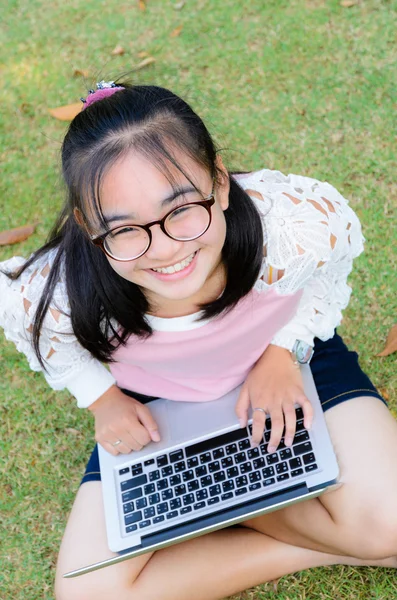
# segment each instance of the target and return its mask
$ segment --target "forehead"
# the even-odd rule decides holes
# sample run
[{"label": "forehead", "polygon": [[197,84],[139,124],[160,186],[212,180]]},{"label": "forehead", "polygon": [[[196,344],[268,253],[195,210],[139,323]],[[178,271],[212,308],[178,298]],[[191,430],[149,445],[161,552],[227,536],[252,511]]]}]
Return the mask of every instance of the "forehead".
[{"label": "forehead", "polygon": [[[135,216],[144,218],[148,215],[158,214],[162,208],[160,203],[174,192],[175,187],[180,188],[193,187],[189,181],[178,168],[171,164],[167,165],[172,179],[172,184],[165,174],[155,165],[140,155],[130,153],[117,161],[104,176],[101,186],[100,195],[101,208],[105,218],[109,215],[122,211]],[[207,181],[209,177],[204,168],[191,160],[184,158],[178,162],[198,189],[204,189],[208,186]]]}]

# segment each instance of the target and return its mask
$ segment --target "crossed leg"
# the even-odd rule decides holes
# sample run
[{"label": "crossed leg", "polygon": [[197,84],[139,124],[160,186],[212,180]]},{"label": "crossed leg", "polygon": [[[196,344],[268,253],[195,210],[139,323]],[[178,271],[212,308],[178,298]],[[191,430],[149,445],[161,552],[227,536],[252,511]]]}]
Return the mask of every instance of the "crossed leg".
[{"label": "crossed leg", "polygon": [[343,484],[340,488],[321,496],[245,522],[244,525],[286,543],[323,552],[352,556],[364,559],[378,559],[397,555],[397,467],[395,462],[397,454],[397,422],[384,404],[375,398],[367,396],[351,399],[332,408],[324,413],[340,468],[340,480]]}]

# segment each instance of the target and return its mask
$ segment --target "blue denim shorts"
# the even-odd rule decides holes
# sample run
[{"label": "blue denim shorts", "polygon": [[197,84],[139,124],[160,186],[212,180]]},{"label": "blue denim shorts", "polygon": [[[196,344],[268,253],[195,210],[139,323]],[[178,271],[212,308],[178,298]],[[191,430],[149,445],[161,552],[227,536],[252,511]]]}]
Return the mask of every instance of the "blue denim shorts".
[{"label": "blue denim shorts", "polygon": [[[387,403],[378,391],[369,378],[361,369],[356,352],[349,350],[335,330],[334,337],[324,342],[316,337],[314,341],[314,353],[310,365],[319,397],[324,411],[328,410],[334,406],[355,397],[370,396],[377,398],[387,406]],[[87,464],[86,470],[81,483],[101,479],[100,475],[98,453],[96,445]],[[142,403],[146,403],[157,398],[140,394],[127,390],[121,390],[126,394],[132,396]]]}]

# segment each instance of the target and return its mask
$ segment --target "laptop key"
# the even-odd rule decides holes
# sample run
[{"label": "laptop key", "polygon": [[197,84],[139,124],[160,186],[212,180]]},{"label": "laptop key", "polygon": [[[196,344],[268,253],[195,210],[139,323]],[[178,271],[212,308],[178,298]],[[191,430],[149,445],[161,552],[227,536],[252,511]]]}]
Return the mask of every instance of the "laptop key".
[{"label": "laptop key", "polygon": [[129,533],[134,531],[138,529],[136,528],[139,527],[135,524],[136,525],[130,525],[127,527],[126,528],[126,533]]},{"label": "laptop key", "polygon": [[149,466],[155,463],[154,459],[148,459],[144,461],[144,466]]},{"label": "laptop key", "polygon": [[211,476],[209,475],[206,476],[201,478],[200,481],[202,487],[206,487],[213,484],[213,481]]},{"label": "laptop key", "polygon": [[276,465],[276,471],[279,475],[280,474],[284,473],[288,471],[288,465],[286,462],[282,462]]},{"label": "laptop key", "polygon": [[293,445],[294,445],[310,440],[310,437],[308,432],[306,431],[302,431],[300,432],[295,434],[294,440],[293,441]]},{"label": "laptop key", "polygon": [[195,469],[195,473],[196,477],[203,477],[201,476],[207,475],[208,471],[207,472],[207,468],[204,464],[203,466],[198,467]]},{"label": "laptop key", "polygon": [[279,482],[289,479],[289,475],[288,473],[284,473],[278,476],[277,477],[277,481]]},{"label": "laptop key", "polygon": [[262,470],[262,472],[263,478],[266,479],[270,477],[274,476],[275,472],[274,467],[268,467]]},{"label": "laptop key", "polygon": [[271,433],[270,431],[266,431],[264,434],[264,441],[268,443],[270,441]]},{"label": "laptop key", "polygon": [[245,475],[243,476],[237,477],[235,481],[237,489],[238,488],[248,485],[248,481],[246,476]]},{"label": "laptop key", "polygon": [[305,430],[304,424],[304,420],[303,419],[296,421],[296,432],[299,432]]},{"label": "laptop key", "polygon": [[168,500],[173,498],[173,490],[169,488],[169,489],[162,491],[161,496],[161,498],[163,501]]},{"label": "laptop key", "polygon": [[158,481],[156,480],[160,479],[160,472],[159,470],[155,470],[149,473],[149,479],[152,483],[152,481]]},{"label": "laptop key", "polygon": [[247,487],[241,487],[235,491],[235,495],[238,496],[242,495],[248,492],[248,491]]},{"label": "laptop key", "polygon": [[196,480],[188,482],[188,491],[191,492],[197,490],[199,487],[199,482]]},{"label": "laptop key", "polygon": [[251,472],[253,467],[252,468],[252,464],[249,462],[245,462],[240,465],[240,473],[243,474]]},{"label": "laptop key", "polygon": [[227,492],[232,490],[235,488],[234,481],[230,480],[232,481],[227,481],[222,484],[222,488],[224,492]]},{"label": "laptop key", "polygon": [[214,497],[210,498],[207,502],[207,503],[209,506],[217,503],[220,501],[219,498],[220,497]]},{"label": "laptop key", "polygon": [[208,498],[208,492],[205,488],[204,490],[200,490],[196,492],[196,500],[199,501],[204,500]]},{"label": "laptop key", "polygon": [[119,475],[123,475],[129,472],[129,467],[124,468],[119,470]]},{"label": "laptop key", "polygon": [[140,475],[143,473],[143,469],[142,464],[137,464],[139,465],[133,465],[131,468],[131,472],[133,476]]},{"label": "laptop key", "polygon": [[125,481],[121,482],[120,486],[122,492],[134,488],[139,487],[147,483],[147,476],[144,474]]},{"label": "laptop key", "polygon": [[138,511],[125,516],[124,519],[125,524],[126,526],[138,522],[142,520],[142,512],[140,511]]},{"label": "laptop key", "polygon": [[259,457],[253,461],[253,465],[254,469],[259,469],[265,466],[265,460],[263,457]]},{"label": "laptop key", "polygon": [[161,476],[164,478],[169,476],[173,474],[173,467],[170,465],[167,466],[162,468],[161,471]]},{"label": "laptop key", "polygon": [[224,471],[222,471],[215,473],[213,476],[214,483],[219,483],[225,480],[226,479],[226,475]]},{"label": "laptop key", "polygon": [[312,450],[313,450],[312,444],[309,442],[305,442],[293,448],[294,454],[296,456],[298,456],[306,453]]},{"label": "laptop key", "polygon": [[254,483],[255,482],[260,481],[261,477],[260,472],[256,471],[253,472],[249,474],[249,479],[250,483]]},{"label": "laptop key", "polygon": [[193,509],[196,510],[200,509],[205,507],[206,503],[204,501],[200,501],[202,502],[199,502],[193,505]]},{"label": "laptop key", "polygon": [[210,487],[209,490],[210,497],[218,496],[221,492],[221,486],[218,484],[217,484]]},{"label": "laptop key", "polygon": [[308,472],[315,470],[318,468],[317,464],[313,463],[315,464],[311,464],[305,467],[305,471]]},{"label": "laptop key", "polygon": [[157,483],[157,490],[160,491],[161,491],[169,487],[169,484],[168,479],[162,479],[164,480],[159,480]]},{"label": "laptop key", "polygon": [[305,465],[307,465],[313,462],[315,462],[316,459],[315,458],[314,453],[310,452],[312,453],[307,454],[303,456],[303,461]]},{"label": "laptop key", "polygon": [[144,494],[143,493],[142,488],[136,488],[122,494],[122,500],[123,502],[127,502],[140,497]]},{"label": "laptop key", "polygon": [[175,451],[174,451],[169,454],[169,458],[171,463],[173,463],[184,459],[184,454],[182,449],[179,450]]},{"label": "laptop key", "polygon": [[225,453],[223,448],[220,448],[213,450],[213,457],[215,460],[220,459],[224,457]]},{"label": "laptop key", "polygon": [[153,524],[156,524],[161,522],[165,520],[165,519],[164,515],[160,515],[156,517],[153,520]]},{"label": "laptop key", "polygon": [[221,496],[221,500],[223,501],[228,500],[232,498],[233,498],[233,494],[232,492],[228,492],[222,495]]},{"label": "laptop key", "polygon": [[147,499],[145,498],[141,498],[136,501],[136,508],[139,509],[145,508],[147,505]]},{"label": "laptop key", "polygon": [[275,479],[273,478],[269,478],[263,481],[263,486],[266,487],[275,483]]},{"label": "laptop key", "polygon": [[303,419],[304,418],[303,409],[301,407],[297,407],[295,410],[296,415],[296,419],[299,420]]},{"label": "laptop key", "polygon": [[253,491],[258,489],[261,488],[261,483],[259,482],[255,482],[257,483],[254,483],[250,485],[249,486],[249,491]]},{"label": "laptop key", "polygon": [[235,454],[234,459],[236,465],[245,462],[247,459],[247,457],[245,452],[240,452]]},{"label": "laptop key", "polygon": [[162,455],[158,457],[157,458],[157,467],[163,467],[167,465],[168,465],[168,459],[167,455]]},{"label": "laptop key", "polygon": [[155,516],[155,508],[154,506],[150,506],[150,507],[145,509],[144,512],[144,518],[147,519],[151,518]]},{"label": "laptop key", "polygon": [[273,453],[267,456],[267,463],[268,465],[272,465],[278,462],[279,462],[279,457],[277,453]]},{"label": "laptop key", "polygon": [[212,473],[220,470],[220,465],[219,461],[213,461],[215,462],[211,462],[208,466],[208,469],[210,473]]},{"label": "laptop key", "polygon": [[202,454],[201,453],[199,457],[200,459],[200,463],[203,464],[207,463],[212,461],[212,456],[210,452],[206,452]]},{"label": "laptop key", "polygon": [[186,486],[183,484],[179,485],[177,485],[174,489],[175,496],[178,496],[186,494]]},{"label": "laptop key", "polygon": [[167,515],[166,513],[166,518],[169,519],[170,519],[174,518],[178,516],[178,512],[179,511],[175,510],[171,512],[170,511]]},{"label": "laptop key", "polygon": [[182,478],[184,482],[190,481],[190,480],[194,479],[194,471],[192,470],[187,470],[189,471],[185,471],[182,475]]},{"label": "laptop key", "polygon": [[249,439],[244,439],[238,443],[239,449],[240,451],[245,450],[249,448],[250,448],[250,443]]},{"label": "laptop key", "polygon": [[266,455],[267,453],[268,444],[261,444],[260,446],[260,450],[262,455]]},{"label": "laptop key", "polygon": [[176,498],[170,501],[170,509],[173,510],[180,508],[182,505],[182,503],[181,498]]},{"label": "laptop key", "polygon": [[230,456],[221,460],[221,462],[222,468],[226,469],[227,467],[231,467],[233,464],[233,458]]},{"label": "laptop key", "polygon": [[300,457],[295,457],[297,458],[294,458],[289,461],[290,469],[295,469],[302,466],[302,462]]},{"label": "laptop key", "polygon": [[123,510],[124,514],[127,514],[134,511],[135,509],[134,504],[133,502],[129,502],[125,504],[123,504]]},{"label": "laptop key", "polygon": [[194,494],[191,493],[186,495],[182,498],[184,506],[190,505],[191,504],[195,502]]},{"label": "laptop key", "polygon": [[169,481],[171,486],[175,486],[180,484],[181,482],[181,475],[177,474],[179,475],[175,475],[171,477],[170,477]]},{"label": "laptop key", "polygon": [[181,515],[186,514],[187,514],[187,513],[192,511],[192,507],[190,506],[184,506],[180,511]]},{"label": "laptop key", "polygon": [[149,496],[149,504],[152,505],[158,504],[160,501],[160,494],[158,493],[156,493]]},{"label": "laptop key", "polygon": [[253,448],[247,451],[247,455],[248,459],[253,460],[251,459],[257,458],[260,456],[259,451],[260,450],[256,447],[257,448]]},{"label": "laptop key", "polygon": [[145,495],[147,495],[151,494],[155,492],[155,485],[156,484],[152,483],[144,486],[144,491]]},{"label": "laptop key", "polygon": [[164,513],[168,512],[169,508],[168,503],[166,502],[164,502],[157,505],[157,514],[160,515]]},{"label": "laptop key", "polygon": [[227,469],[227,476],[228,478],[232,478],[238,476],[239,474],[239,472],[237,467],[232,467]]},{"label": "laptop key", "polygon": [[281,460],[286,460],[290,458],[292,458],[292,452],[290,448],[286,448],[280,451],[280,456]]},{"label": "laptop key", "polygon": [[298,469],[291,471],[291,477],[295,477],[303,474],[303,472],[304,472],[302,468],[301,468],[299,469]]},{"label": "laptop key", "polygon": [[175,463],[174,468],[175,473],[178,473],[183,471],[186,469],[186,465],[185,461],[181,461],[177,463]]},{"label": "laptop key", "polygon": [[187,467],[190,469],[195,467],[199,465],[198,457],[192,457],[187,460]]},{"label": "laptop key", "polygon": [[226,446],[226,454],[229,455],[233,454],[237,452],[237,447],[236,443],[233,443]]}]

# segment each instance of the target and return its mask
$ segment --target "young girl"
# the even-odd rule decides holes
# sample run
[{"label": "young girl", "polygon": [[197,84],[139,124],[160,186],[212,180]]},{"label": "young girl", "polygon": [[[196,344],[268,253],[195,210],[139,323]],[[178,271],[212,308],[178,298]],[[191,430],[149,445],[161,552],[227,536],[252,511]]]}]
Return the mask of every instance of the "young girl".
[{"label": "young girl", "polygon": [[312,408],[305,394],[297,359],[310,363],[340,466],[340,488],[317,498],[73,579],[62,579],[63,573],[111,557],[105,533],[97,450],[92,454],[68,521],[59,556],[56,583],[56,600],[102,599],[177,600],[219,599],[274,578],[313,566],[336,564],[397,566],[397,470],[393,462],[397,452],[397,426],[379,393],[359,367],[356,352],[349,351],[336,331],[352,290],[346,283],[354,258],[364,250],[359,220],[346,201],[330,184],[266,169],[246,174],[232,174],[225,167],[203,122],[184,101],[164,88],[102,82],[88,95],[82,110],[71,123],[62,147],[63,173],[69,194],[49,241],[27,261],[16,257],[0,264],[1,323],[7,335],[27,357],[32,369],[42,371],[53,389],[67,388],[95,418],[95,438],[110,454],[129,453],[162,438],[147,401],[160,396],[176,401],[212,401],[244,382],[235,410],[244,427],[250,404],[253,410],[253,444],[260,442],[267,412],[271,417],[272,428],[269,451],[277,449],[285,426],[284,443],[290,446],[295,432],[294,403],[302,405],[306,428],[311,426]]}]

